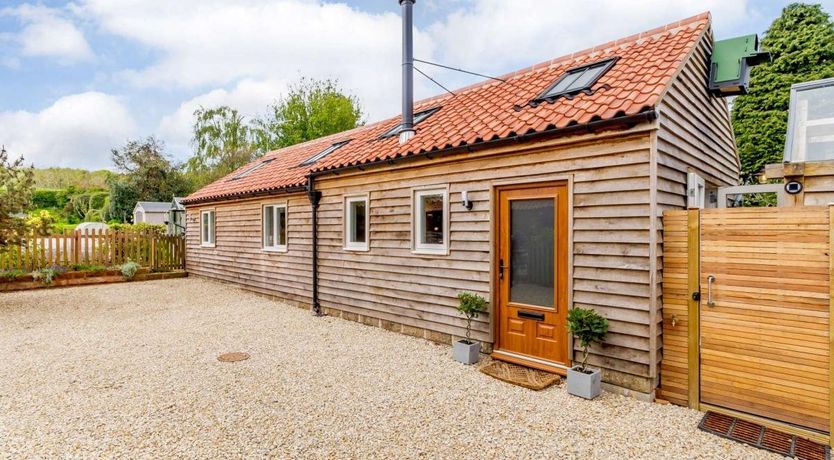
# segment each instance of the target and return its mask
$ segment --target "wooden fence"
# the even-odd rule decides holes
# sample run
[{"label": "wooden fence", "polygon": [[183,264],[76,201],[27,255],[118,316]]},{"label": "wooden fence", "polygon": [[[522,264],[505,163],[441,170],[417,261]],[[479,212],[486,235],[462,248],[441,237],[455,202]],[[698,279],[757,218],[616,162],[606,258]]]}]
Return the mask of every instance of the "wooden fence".
[{"label": "wooden fence", "polygon": [[714,410],[747,419],[830,444],[834,415],[834,324],[831,319],[834,311],[834,249],[834,209],[826,207],[754,208],[671,211],[664,212],[663,259],[663,359],[661,366],[661,396],[672,402],[702,410]]},{"label": "wooden fence", "polygon": [[74,265],[92,265],[113,266],[122,264],[130,260],[155,270],[172,270],[185,268],[185,242],[183,236],[164,235],[151,230],[134,231],[128,230],[97,230],[75,231],[66,230],[60,233],[48,235],[38,235],[34,233],[27,235],[20,244],[9,246],[0,252],[0,270],[20,270],[31,271],[55,265],[67,267]]}]

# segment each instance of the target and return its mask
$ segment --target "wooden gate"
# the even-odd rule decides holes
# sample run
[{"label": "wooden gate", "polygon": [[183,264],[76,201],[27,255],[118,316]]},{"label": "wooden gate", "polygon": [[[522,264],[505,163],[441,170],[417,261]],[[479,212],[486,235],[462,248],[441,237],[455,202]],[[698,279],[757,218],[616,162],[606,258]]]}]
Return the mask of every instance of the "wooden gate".
[{"label": "wooden gate", "polygon": [[662,395],[672,401],[697,408],[723,411],[803,431],[830,433],[832,421],[832,327],[831,322],[832,300],[832,212],[827,207],[799,207],[795,208],[748,208],[666,212],[664,218],[664,360],[661,366]]}]

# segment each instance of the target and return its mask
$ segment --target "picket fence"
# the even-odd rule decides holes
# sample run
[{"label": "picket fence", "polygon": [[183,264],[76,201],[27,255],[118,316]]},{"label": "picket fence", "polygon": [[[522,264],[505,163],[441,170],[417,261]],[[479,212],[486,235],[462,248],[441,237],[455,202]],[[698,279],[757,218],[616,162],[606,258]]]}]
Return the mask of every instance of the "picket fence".
[{"label": "picket fence", "polygon": [[68,230],[48,235],[29,234],[18,244],[10,245],[0,251],[0,270],[17,270],[32,271],[52,266],[94,265],[113,266],[122,264],[130,260],[155,270],[173,270],[185,268],[185,242],[183,236],[165,235],[152,230],[88,230],[81,231]]}]

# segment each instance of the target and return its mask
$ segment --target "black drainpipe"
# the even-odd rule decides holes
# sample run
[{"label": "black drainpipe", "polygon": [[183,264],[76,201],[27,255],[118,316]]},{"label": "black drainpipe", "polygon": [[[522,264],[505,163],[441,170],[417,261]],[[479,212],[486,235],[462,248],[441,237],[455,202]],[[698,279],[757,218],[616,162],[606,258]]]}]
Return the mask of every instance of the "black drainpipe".
[{"label": "black drainpipe", "polygon": [[313,174],[307,177],[307,194],[311,205],[312,221],[312,294],[311,311],[314,316],[323,316],[318,296],[318,259],[317,255],[318,243],[317,238],[318,234],[317,229],[317,212],[321,197],[321,192],[315,190],[315,182]]}]

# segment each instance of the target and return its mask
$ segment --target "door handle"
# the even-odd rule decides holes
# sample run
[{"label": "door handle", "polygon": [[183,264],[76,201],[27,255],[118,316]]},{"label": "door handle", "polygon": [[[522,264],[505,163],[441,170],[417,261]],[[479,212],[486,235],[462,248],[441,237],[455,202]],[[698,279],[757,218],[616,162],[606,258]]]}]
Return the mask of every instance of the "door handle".
[{"label": "door handle", "polygon": [[712,290],[712,286],[716,279],[716,277],[712,275],[708,275],[707,279],[708,289],[708,293],[707,304],[710,308],[715,306],[715,302],[713,300]]},{"label": "door handle", "polygon": [[503,280],[504,276],[504,269],[506,268],[503,263],[503,259],[500,259],[498,268],[499,280]]}]

